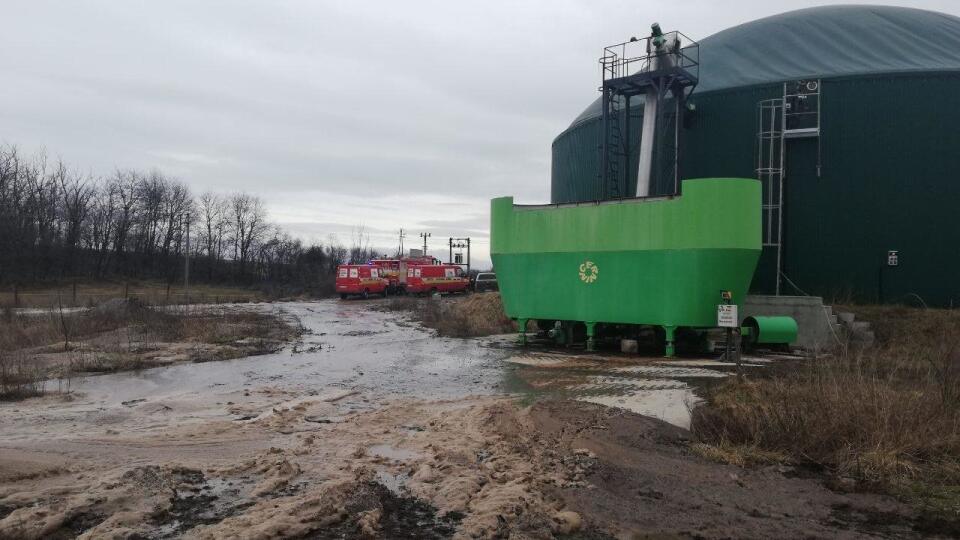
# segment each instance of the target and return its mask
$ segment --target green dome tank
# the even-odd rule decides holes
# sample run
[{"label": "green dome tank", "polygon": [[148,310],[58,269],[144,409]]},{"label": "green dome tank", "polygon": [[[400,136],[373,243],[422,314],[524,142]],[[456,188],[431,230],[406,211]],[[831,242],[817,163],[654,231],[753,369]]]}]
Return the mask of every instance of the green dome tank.
[{"label": "green dome tank", "polygon": [[[960,286],[953,270],[960,266],[960,231],[951,218],[960,200],[960,183],[955,178],[960,166],[960,22],[960,17],[910,8],[871,6],[831,6],[798,10],[742,24],[700,40],[700,82],[690,100],[695,107],[681,129],[680,178],[725,177],[756,178],[758,146],[758,103],[784,96],[784,82],[818,79],[820,87],[820,136],[786,142],[783,204],[782,285],[784,293],[821,295],[830,300],[876,302],[917,302],[945,306],[960,304]],[[608,199],[599,176],[601,137],[600,103],[598,97],[554,140],[552,150],[551,203],[565,203]],[[765,247],[750,290],[772,294],[777,276],[774,250]],[[640,136],[642,98],[631,102],[631,163],[635,164]],[[888,251],[898,251],[900,264],[894,267],[886,264]],[[636,170],[629,170],[627,192],[635,191]],[[669,194],[673,185],[652,187],[652,194]],[[598,84],[584,80],[585,92]]]}]

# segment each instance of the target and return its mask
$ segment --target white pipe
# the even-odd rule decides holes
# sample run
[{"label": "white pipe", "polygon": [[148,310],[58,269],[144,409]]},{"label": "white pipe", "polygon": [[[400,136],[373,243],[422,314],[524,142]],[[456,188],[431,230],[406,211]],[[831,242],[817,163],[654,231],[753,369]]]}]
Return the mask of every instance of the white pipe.
[{"label": "white pipe", "polygon": [[636,197],[647,197],[650,193],[650,187],[655,133],[659,101],[658,90],[651,86],[645,94],[643,120],[640,143],[636,192]]},{"label": "white pipe", "polygon": [[[650,195],[655,135],[660,97],[659,89],[655,86],[651,86],[645,94],[644,109],[639,153],[636,192],[636,197],[646,197]],[[647,70],[652,72],[661,69],[672,67],[676,64],[675,54],[680,48],[680,41],[675,31],[665,35],[664,42],[658,47],[653,48],[652,39],[648,41],[648,52],[651,56]]]}]

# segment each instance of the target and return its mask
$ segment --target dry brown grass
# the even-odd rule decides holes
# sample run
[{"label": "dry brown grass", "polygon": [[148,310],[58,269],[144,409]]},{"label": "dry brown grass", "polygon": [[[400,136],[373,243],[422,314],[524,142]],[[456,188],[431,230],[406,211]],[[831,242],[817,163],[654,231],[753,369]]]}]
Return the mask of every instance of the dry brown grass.
[{"label": "dry brown grass", "polygon": [[44,390],[44,377],[42,371],[35,365],[31,363],[22,355],[0,351],[0,399],[21,399],[41,395]]},{"label": "dry brown grass", "polygon": [[267,297],[262,291],[247,288],[199,284],[191,286],[188,291],[179,283],[168,288],[165,283],[132,281],[127,283],[119,282],[82,282],[43,286],[19,287],[15,295],[11,286],[0,290],[0,306],[13,306],[16,301],[18,307],[30,307],[49,308],[59,306],[92,306],[113,299],[126,297],[153,305],[175,304],[184,303],[188,298],[191,303],[241,303],[263,301]]},{"label": "dry brown grass", "polygon": [[790,458],[783,454],[766,450],[753,445],[737,445],[724,442],[718,444],[692,443],[690,447],[692,451],[710,460],[742,467],[757,465],[782,464],[791,462]]},{"label": "dry brown grass", "polygon": [[138,302],[117,299],[92,309],[72,313],[58,310],[41,314],[15,314],[7,309],[0,318],[0,399],[14,399],[42,393],[44,380],[55,378],[67,382],[76,373],[132,370],[181,361],[201,361],[227,359],[271,352],[303,331],[296,323],[274,313],[183,307],[156,308]]},{"label": "dry brown grass", "polygon": [[861,317],[872,322],[879,338],[874,347],[809,361],[756,379],[731,379],[710,392],[707,404],[694,410],[692,429],[697,440],[729,452],[731,448],[757,449],[783,455],[794,462],[818,465],[835,474],[856,479],[863,484],[899,494],[918,495],[923,506],[936,498],[940,510],[960,518],[960,327],[960,318],[954,312],[903,308],[874,307],[857,309]]},{"label": "dry brown grass", "polygon": [[424,299],[409,297],[395,297],[386,303],[387,309],[397,311],[410,311],[423,325],[437,330],[439,335],[453,337],[476,337],[517,332],[517,325],[505,315],[499,293],[476,293],[463,297],[428,298]]}]

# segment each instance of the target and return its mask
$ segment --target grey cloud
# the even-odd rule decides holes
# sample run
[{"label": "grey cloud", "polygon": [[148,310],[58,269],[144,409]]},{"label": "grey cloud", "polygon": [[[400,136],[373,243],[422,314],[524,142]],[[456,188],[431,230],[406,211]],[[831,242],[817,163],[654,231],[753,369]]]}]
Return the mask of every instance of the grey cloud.
[{"label": "grey cloud", "polygon": [[[597,94],[599,57],[602,46],[644,33],[653,20],[697,38],[764,15],[823,3],[819,0],[746,0],[721,4],[706,0],[657,5],[623,0],[596,3],[567,0],[519,2],[426,0],[413,2],[297,1],[170,1],[164,2],[15,0],[4,3],[0,63],[0,142],[20,144],[28,152],[44,147],[78,168],[106,176],[116,167],[159,167],[187,182],[195,192],[248,190],[264,197],[277,221],[304,238],[322,239],[332,233],[344,236],[354,224],[368,223],[376,245],[391,246],[394,230],[402,226],[439,235],[469,234],[477,238],[478,251],[486,249],[488,199],[513,194],[519,202],[543,202],[549,199],[551,141]],[[912,6],[958,13],[952,0],[916,0]]]}]

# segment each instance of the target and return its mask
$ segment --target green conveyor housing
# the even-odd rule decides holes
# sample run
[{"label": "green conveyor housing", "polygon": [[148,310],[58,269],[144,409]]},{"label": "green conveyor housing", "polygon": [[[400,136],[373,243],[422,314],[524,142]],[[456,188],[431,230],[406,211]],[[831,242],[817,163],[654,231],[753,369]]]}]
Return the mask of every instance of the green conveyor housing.
[{"label": "green conveyor housing", "polygon": [[506,314],[524,325],[530,319],[585,323],[590,346],[595,325],[601,323],[653,325],[665,328],[669,352],[676,327],[714,328],[721,291],[731,291],[735,302],[740,303],[745,296],[761,251],[761,185],[757,180],[733,178],[683,180],[682,195],[570,204],[527,206],[514,205],[512,197],[497,198],[491,201],[491,251]]}]

